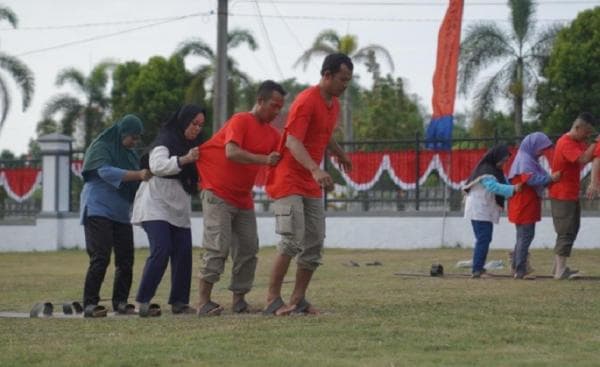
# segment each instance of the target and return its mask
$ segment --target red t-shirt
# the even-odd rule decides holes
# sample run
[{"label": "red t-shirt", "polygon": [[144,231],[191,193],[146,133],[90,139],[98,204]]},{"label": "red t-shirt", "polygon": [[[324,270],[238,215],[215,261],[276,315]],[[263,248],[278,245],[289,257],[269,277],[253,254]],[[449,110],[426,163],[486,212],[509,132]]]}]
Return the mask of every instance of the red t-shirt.
[{"label": "red t-shirt", "polygon": [[330,107],[321,95],[319,86],[313,86],[305,90],[298,95],[290,108],[281,144],[282,159],[277,166],[270,170],[266,188],[267,193],[274,199],[296,194],[313,198],[321,198],[322,190],[320,186],[313,178],[311,173],[298,162],[284,144],[288,133],[301,141],[312,159],[319,164],[322,160],[327,146],[335,128],[339,112],[339,100],[334,97]]},{"label": "red t-shirt", "polygon": [[555,146],[554,154],[552,162],[552,172],[560,171],[561,175],[560,180],[550,185],[549,192],[550,198],[561,200],[575,201],[579,199],[580,185],[580,176],[581,164],[577,161],[587,148],[587,144],[581,141],[577,141],[573,139],[566,133],[559,138]]},{"label": "red t-shirt", "polygon": [[[508,218],[510,222],[517,224],[530,224],[535,223],[541,220],[541,199],[537,194],[535,189],[527,184],[523,184],[520,192],[515,192],[513,196],[508,201]],[[527,181],[528,175],[517,175],[509,181],[514,185],[519,183],[523,183]]]},{"label": "red t-shirt", "polygon": [[242,149],[254,154],[266,155],[277,150],[280,135],[278,131],[269,124],[259,122],[253,114],[248,112],[236,113],[210,140],[200,146],[200,156],[196,163],[201,179],[201,188],[210,190],[227,202],[240,209],[253,209],[253,203],[252,190],[260,165],[254,164],[241,164],[228,159],[225,154],[225,145],[230,142],[234,142]]}]

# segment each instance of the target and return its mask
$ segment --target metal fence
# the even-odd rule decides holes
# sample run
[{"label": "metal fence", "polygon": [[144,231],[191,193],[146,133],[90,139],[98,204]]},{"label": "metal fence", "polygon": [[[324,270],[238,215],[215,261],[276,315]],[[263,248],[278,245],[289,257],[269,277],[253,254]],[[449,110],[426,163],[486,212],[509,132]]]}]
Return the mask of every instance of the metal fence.
[{"label": "metal fence", "polygon": [[[21,201],[15,200],[9,196],[3,184],[0,188],[0,220],[30,218],[35,217],[41,210],[42,194],[40,189],[35,190],[28,199]],[[40,168],[41,164],[41,160],[0,160],[0,170],[7,169],[15,169],[27,167]]]},{"label": "metal fence", "polygon": [[[413,211],[458,212],[462,210],[463,195],[461,191],[448,186],[436,171],[431,172],[425,182],[421,184],[417,181],[414,189],[401,189],[394,183],[388,174],[384,173],[370,190],[357,190],[348,186],[338,171],[325,158],[324,167],[333,177],[338,190],[328,193],[324,198],[326,210],[342,212],[409,212]],[[417,163],[420,155],[428,149],[428,143],[417,134],[414,139],[394,140],[344,142],[340,144],[348,152],[407,151],[415,151]],[[41,190],[37,190],[29,199],[20,203],[13,200],[2,191],[0,195],[0,218],[25,217],[34,217],[41,209]],[[464,149],[487,148],[501,142],[516,146],[520,140],[519,138],[494,136],[489,138],[471,139],[453,139],[453,149]],[[76,213],[79,209],[79,196],[84,182],[72,170],[71,179],[70,210]],[[272,202],[265,193],[254,193],[256,212],[268,212]],[[34,165],[39,168],[40,161],[0,161],[0,167],[21,167]],[[600,200],[594,200],[582,200],[582,210],[600,210]],[[83,151],[73,151],[71,158],[72,162],[83,160]],[[198,197],[193,197],[192,207],[195,212],[201,210],[201,203]],[[550,210],[549,199],[543,198],[543,210]],[[589,182],[589,176],[582,181],[582,195]],[[421,167],[416,164],[416,178]]]}]

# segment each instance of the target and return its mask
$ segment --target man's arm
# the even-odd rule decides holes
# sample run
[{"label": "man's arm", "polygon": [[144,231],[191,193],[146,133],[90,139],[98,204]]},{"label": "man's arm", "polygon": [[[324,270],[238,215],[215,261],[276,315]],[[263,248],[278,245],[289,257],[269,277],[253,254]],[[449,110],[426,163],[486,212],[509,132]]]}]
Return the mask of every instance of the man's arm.
[{"label": "man's arm", "polygon": [[319,166],[311,157],[301,141],[288,133],[286,140],[286,146],[290,151],[293,157],[305,168],[311,172],[313,179],[319,183],[324,188],[329,191],[333,188],[333,181],[330,175],[326,171],[322,170]]},{"label": "man's arm", "polygon": [[329,139],[328,147],[332,154],[337,157],[339,163],[343,171],[348,172],[352,171],[352,162],[347,156],[344,151],[335,140],[333,136]]},{"label": "man's arm", "polygon": [[228,159],[238,163],[245,164],[253,164],[270,165],[272,166],[277,164],[280,158],[280,154],[277,152],[272,152],[268,155],[256,154],[249,152],[243,149],[238,145],[234,142],[228,142],[225,146],[225,154]]},{"label": "man's arm", "polygon": [[600,171],[600,157],[594,157],[592,164],[592,169],[590,174],[591,176],[591,181],[587,188],[586,192],[586,196],[588,199],[592,199],[598,195],[600,191],[599,179]]},{"label": "man's arm", "polygon": [[586,164],[592,160],[593,159],[593,155],[596,145],[596,143],[592,143],[594,144],[590,144],[590,145],[583,154],[579,157],[577,161],[581,164]]}]

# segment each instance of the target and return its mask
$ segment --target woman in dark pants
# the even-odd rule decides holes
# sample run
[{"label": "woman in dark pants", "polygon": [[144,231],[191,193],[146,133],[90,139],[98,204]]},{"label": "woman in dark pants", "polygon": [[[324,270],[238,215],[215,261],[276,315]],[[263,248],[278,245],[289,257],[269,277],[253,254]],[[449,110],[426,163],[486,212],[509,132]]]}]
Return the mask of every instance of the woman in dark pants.
[{"label": "woman in dark pants", "polygon": [[115,251],[115,272],[112,301],[113,309],[119,313],[131,313],[135,308],[127,303],[132,280],[133,252],[133,234],[130,219],[130,211],[139,181],[150,179],[151,173],[146,169],[140,169],[138,156],[132,149],[139,140],[143,127],[141,120],[133,115],[127,115],[111,127],[103,131],[91,144],[85,154],[82,173],[84,180],[80,203],[81,222],[84,226],[86,246],[90,261],[85,281],[83,300],[86,316],[102,316],[106,314],[106,309],[98,304],[100,300],[100,289],[110,262],[111,250]]},{"label": "woman in dark pants", "polygon": [[146,261],[136,300],[140,306],[140,316],[156,316],[160,314],[160,307],[155,304],[150,304],[170,260],[171,264],[171,291],[168,302],[173,313],[195,313],[194,309],[189,306],[189,298],[192,268],[191,217],[191,195],[197,194],[198,176],[195,164],[198,157],[198,146],[201,140],[201,132],[205,119],[205,110],[195,105],[186,105],[178,110],[162,127],[157,137],[150,147],[148,155],[142,158],[143,166],[147,165],[153,174],[152,179],[142,184],[137,192],[133,210],[132,223],[142,226],[148,236],[150,248],[150,254]]}]

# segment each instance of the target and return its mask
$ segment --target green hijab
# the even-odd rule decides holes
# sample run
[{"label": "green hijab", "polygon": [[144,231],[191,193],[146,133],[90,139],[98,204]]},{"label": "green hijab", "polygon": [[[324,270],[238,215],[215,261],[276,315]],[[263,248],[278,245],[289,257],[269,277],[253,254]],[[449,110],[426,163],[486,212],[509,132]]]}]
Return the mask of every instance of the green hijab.
[{"label": "green hijab", "polygon": [[143,125],[141,120],[136,116],[132,114],[128,114],[112,126],[102,131],[99,135],[90,145],[85,154],[82,172],[85,179],[87,173],[97,169],[103,166],[108,165],[128,170],[139,170],[139,158],[136,152],[123,146],[122,141],[125,136],[141,135],[143,131]]}]

